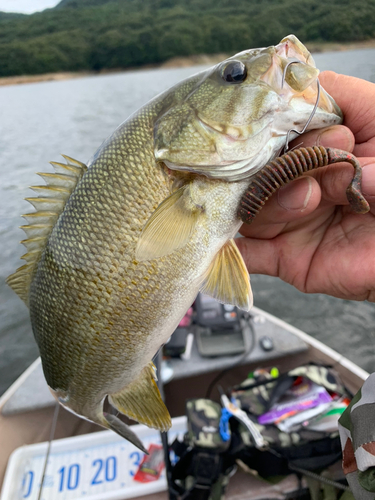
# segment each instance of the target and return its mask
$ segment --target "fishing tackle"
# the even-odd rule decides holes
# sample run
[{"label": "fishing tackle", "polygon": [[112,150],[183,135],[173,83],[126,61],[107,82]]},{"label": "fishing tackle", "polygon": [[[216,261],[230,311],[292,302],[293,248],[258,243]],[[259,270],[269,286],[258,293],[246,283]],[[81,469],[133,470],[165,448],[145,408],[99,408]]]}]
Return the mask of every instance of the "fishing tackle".
[{"label": "fishing tackle", "polygon": [[[245,223],[250,224],[261,209],[265,202],[276,190],[311,170],[340,162],[348,162],[352,164],[355,170],[354,176],[346,191],[347,198],[354,212],[360,214],[367,213],[371,208],[361,192],[362,169],[357,159],[350,153],[337,149],[319,146],[295,149],[288,153],[289,137],[292,132],[301,135],[306,131],[316,111],[320,97],[320,84],[317,78],[317,98],[313,110],[301,132],[291,128],[287,134],[283,155],[268,163],[254,176],[246,192],[242,197],[238,211],[239,218]],[[298,60],[292,60],[285,66],[282,77],[282,88],[285,82],[288,67],[293,64],[306,64]]]},{"label": "fishing tackle", "polygon": [[239,218],[245,223],[250,224],[262,208],[269,197],[282,186],[312,170],[332,164],[340,162],[348,162],[353,165],[355,172],[354,176],[346,191],[346,195],[350,205],[355,213],[363,214],[368,212],[370,208],[368,203],[361,192],[362,169],[356,157],[350,153],[338,149],[314,146],[314,147],[301,148],[293,150],[283,155],[268,163],[253,177],[249,186],[242,198],[239,206],[238,213]]},{"label": "fishing tackle", "polygon": [[[310,123],[314,116],[319,103],[320,95],[320,83],[317,78],[317,96],[315,104],[313,109],[311,113],[302,130],[298,131],[294,129],[291,129],[287,132],[285,145],[282,150],[284,154],[288,151],[289,147],[290,136],[292,132],[297,133],[295,134],[302,135],[306,131]],[[282,81],[281,88],[285,84],[286,72],[290,65],[295,64],[302,64],[307,65],[303,61],[297,60],[292,60],[285,66],[282,77]]]}]

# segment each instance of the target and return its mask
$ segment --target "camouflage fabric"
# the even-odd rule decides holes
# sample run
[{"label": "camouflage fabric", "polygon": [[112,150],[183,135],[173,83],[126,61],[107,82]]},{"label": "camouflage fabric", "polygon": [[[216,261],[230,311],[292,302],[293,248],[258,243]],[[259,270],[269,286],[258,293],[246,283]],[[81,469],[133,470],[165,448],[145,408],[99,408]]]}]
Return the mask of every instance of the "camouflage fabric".
[{"label": "camouflage fabric", "polygon": [[343,454],[343,469],[356,500],[374,500],[375,484],[375,373],[372,373],[366,381],[363,386],[354,397],[348,407],[339,419],[339,429]]},{"label": "camouflage fabric", "polygon": [[269,407],[270,397],[273,389],[276,385],[276,381],[272,381],[266,385],[260,385],[255,387],[243,389],[238,390],[233,392],[232,395],[235,399],[238,406],[245,411],[252,414],[257,416],[261,415],[266,412]]},{"label": "camouflage fabric", "polygon": [[[191,450],[191,464],[186,463],[185,471],[187,475],[180,479],[180,484],[187,492],[195,487],[196,483],[202,480],[200,473],[204,476],[210,468],[209,464],[205,461],[217,463],[217,467],[213,465],[212,474],[212,483],[207,477],[203,477],[204,484],[209,486],[209,495],[208,500],[225,500],[224,493],[234,466],[231,464],[224,465],[222,458],[222,454],[228,450],[231,440],[223,441],[220,434],[219,427],[222,409],[221,405],[211,400],[201,398],[187,401],[186,405],[187,423],[188,430],[185,436],[185,442]],[[188,498],[194,498],[194,489]],[[203,458],[202,465],[203,470],[201,470],[200,460]],[[228,428],[229,434],[232,433]]]},{"label": "camouflage fabric", "polygon": [[335,392],[339,394],[345,394],[345,389],[337,373],[334,369],[323,366],[315,365],[311,364],[298,367],[288,372],[288,376],[303,376],[307,378],[321,386],[325,387],[327,390]]},{"label": "camouflage fabric", "polygon": [[[254,419],[252,419],[255,425],[261,433],[264,438],[269,445],[274,448],[288,448],[292,446],[296,446],[305,444],[309,442],[316,441],[327,437],[327,433],[323,432],[301,429],[297,432],[286,433],[281,431],[274,425],[261,425]],[[254,446],[247,429],[241,424],[239,428],[242,440],[246,446],[252,447]],[[333,438],[339,434],[337,432],[329,435]]]},{"label": "camouflage fabric", "polygon": [[187,439],[190,445],[196,447],[206,448],[220,452],[227,450],[230,444],[230,439],[225,442],[221,437],[219,430],[219,426],[221,415],[221,405],[208,399],[199,398],[187,401],[186,406],[186,410],[188,425]]}]

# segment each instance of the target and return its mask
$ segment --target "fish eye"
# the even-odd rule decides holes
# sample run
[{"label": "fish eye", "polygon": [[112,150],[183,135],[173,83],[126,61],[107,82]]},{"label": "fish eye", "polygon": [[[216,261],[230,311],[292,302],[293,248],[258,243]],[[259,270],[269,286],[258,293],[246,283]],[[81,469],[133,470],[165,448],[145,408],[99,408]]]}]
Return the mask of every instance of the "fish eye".
[{"label": "fish eye", "polygon": [[247,74],[246,66],[240,61],[231,61],[227,63],[222,72],[222,77],[226,82],[233,83],[239,83],[243,82],[246,78]]}]

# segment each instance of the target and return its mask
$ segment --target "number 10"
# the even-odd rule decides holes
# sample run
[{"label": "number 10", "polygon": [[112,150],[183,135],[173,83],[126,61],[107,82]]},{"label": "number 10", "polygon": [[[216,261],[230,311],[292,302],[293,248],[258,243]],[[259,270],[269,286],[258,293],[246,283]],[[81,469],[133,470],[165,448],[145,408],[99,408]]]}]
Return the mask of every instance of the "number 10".
[{"label": "number 10", "polygon": [[[67,480],[65,486],[69,490],[73,490],[77,488],[79,483],[79,480],[80,468],[79,464],[72,464],[68,469]],[[66,467],[64,466],[57,472],[61,475],[59,488],[59,492],[62,492],[64,490],[64,486],[65,474]]]}]

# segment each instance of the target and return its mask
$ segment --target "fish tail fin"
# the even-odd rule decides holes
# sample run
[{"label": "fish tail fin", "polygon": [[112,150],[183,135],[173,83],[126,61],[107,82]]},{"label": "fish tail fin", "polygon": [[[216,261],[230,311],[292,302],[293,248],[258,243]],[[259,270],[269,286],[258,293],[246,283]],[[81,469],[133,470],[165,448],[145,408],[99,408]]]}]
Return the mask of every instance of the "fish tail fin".
[{"label": "fish tail fin", "polygon": [[110,403],[126,416],[148,426],[165,432],[170,428],[172,424],[170,415],[162,399],[158,388],[156,384],[156,369],[153,363],[151,362],[143,368],[140,374],[134,381],[119,392],[108,396]]}]

